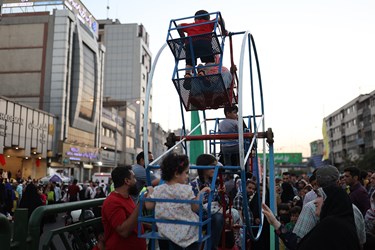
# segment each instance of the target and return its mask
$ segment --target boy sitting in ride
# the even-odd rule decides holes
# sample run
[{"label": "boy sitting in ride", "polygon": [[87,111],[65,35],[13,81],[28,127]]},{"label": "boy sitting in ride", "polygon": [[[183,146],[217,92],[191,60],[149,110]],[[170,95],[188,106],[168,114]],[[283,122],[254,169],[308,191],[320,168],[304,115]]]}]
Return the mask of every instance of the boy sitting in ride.
[{"label": "boy sitting in ride", "polygon": [[[233,77],[231,72],[227,67],[223,66],[221,68],[221,74],[225,88],[228,89],[230,88]],[[220,73],[219,69],[220,57],[219,55],[215,55],[215,66],[211,66],[206,68],[203,68],[204,72],[204,75],[213,75],[218,74]],[[235,66],[234,65],[234,70],[236,70]]]},{"label": "boy sitting in ride", "polygon": [[[209,63],[213,64],[215,60],[212,50],[212,38],[211,34],[214,29],[216,20],[210,20],[210,16],[208,12],[204,10],[200,10],[195,13],[194,23],[181,23],[178,27],[178,32],[182,38],[185,37],[185,32],[189,37],[194,36],[192,39],[192,47],[194,54],[195,58],[192,58],[190,51],[190,47],[188,43],[186,46],[186,69],[185,78],[191,78],[192,74],[193,64],[193,59],[195,66],[197,62],[197,58],[200,58],[203,63],[209,64]],[[223,19],[219,18],[219,23],[223,34],[226,35],[229,33],[225,30],[225,25]],[[186,79],[185,80],[184,86],[187,90],[191,88],[191,82]],[[202,76],[204,75],[204,71],[199,70],[198,75]],[[208,34],[206,35],[201,36],[203,34]],[[190,40],[186,40],[187,43]]]},{"label": "boy sitting in ride", "polygon": [[[202,84],[196,84],[191,87],[190,103],[196,107],[202,108],[204,107],[217,108],[227,100],[226,96],[230,90],[233,77],[231,71],[227,67],[223,66],[221,68],[221,72],[219,71],[220,56],[215,54],[215,65],[208,67],[198,66],[202,75],[207,75],[202,80]],[[222,80],[218,77],[214,76],[219,74],[220,72],[221,74]],[[235,65],[232,69],[236,70]]]}]

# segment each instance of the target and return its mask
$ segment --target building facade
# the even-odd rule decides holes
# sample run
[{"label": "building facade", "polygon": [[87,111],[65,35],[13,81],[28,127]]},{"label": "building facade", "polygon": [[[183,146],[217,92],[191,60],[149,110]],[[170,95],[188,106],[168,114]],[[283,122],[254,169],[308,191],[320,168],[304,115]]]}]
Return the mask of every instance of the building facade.
[{"label": "building facade", "polygon": [[47,165],[48,161],[53,154],[54,130],[57,118],[50,114],[34,108],[14,102],[1,96],[0,99],[0,168],[10,173],[13,178],[19,170],[24,177],[30,177],[35,178],[45,176],[47,169]]},{"label": "building facade", "polygon": [[359,159],[366,153],[374,148],[375,142],[375,90],[370,93],[359,96],[343,106],[328,116],[324,118],[327,130],[327,136],[329,143],[329,156],[331,163],[337,166],[342,166],[345,161],[348,160],[354,161]]},{"label": "building facade", "polygon": [[[74,177],[81,181],[89,179],[92,173],[92,168],[99,159],[102,105],[103,97],[103,68],[105,48],[98,43],[97,22],[85,7],[79,0],[68,0],[57,6],[50,11],[34,12],[33,8],[24,13],[3,14],[0,23],[0,60],[0,95],[4,96],[13,101],[27,105],[44,111],[56,117],[50,169],[63,169],[67,175]],[[23,1],[12,0],[21,4]],[[34,1],[29,3],[34,4],[40,1]]]},{"label": "building facade", "polygon": [[150,130],[152,137],[152,146],[150,147],[152,152],[153,152],[154,158],[156,158],[163,154],[167,149],[167,148],[164,144],[166,143],[166,139],[168,135],[166,131],[164,131],[160,124],[156,123],[153,122],[151,125],[151,132]]},{"label": "building facade", "polygon": [[[114,101],[127,101],[128,103],[138,101],[140,105],[134,105],[136,109],[136,133],[135,148],[137,152],[142,151],[143,145],[143,132],[144,112],[147,84],[151,67],[151,53],[149,49],[149,36],[143,25],[139,25],[134,23],[128,24],[121,24],[119,20],[99,20],[99,40],[106,48],[104,79],[104,97]],[[151,130],[152,112],[152,93],[149,102],[148,114],[149,121],[147,122],[149,131]],[[152,144],[152,138],[149,134],[149,148]]]},{"label": "building facade", "polygon": [[100,162],[102,163],[101,168],[96,170],[99,172],[110,172],[112,169],[120,164],[125,164],[130,165],[134,164],[136,156],[135,144],[136,136],[135,125],[136,127],[136,115],[135,111],[136,109],[132,103],[121,102],[116,104],[113,102],[103,102],[102,122],[101,145],[101,158]]}]

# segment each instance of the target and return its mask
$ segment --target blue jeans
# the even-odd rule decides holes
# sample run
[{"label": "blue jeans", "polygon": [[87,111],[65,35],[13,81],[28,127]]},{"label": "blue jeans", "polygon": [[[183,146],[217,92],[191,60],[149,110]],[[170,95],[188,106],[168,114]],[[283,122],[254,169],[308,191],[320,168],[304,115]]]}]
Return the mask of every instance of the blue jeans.
[{"label": "blue jeans", "polygon": [[211,215],[211,249],[216,250],[218,246],[221,236],[222,230],[224,225],[224,221],[223,214],[221,213],[216,213]]},{"label": "blue jeans", "polygon": [[239,154],[240,153],[223,153],[224,161],[224,165],[229,166],[238,166],[240,165]]}]

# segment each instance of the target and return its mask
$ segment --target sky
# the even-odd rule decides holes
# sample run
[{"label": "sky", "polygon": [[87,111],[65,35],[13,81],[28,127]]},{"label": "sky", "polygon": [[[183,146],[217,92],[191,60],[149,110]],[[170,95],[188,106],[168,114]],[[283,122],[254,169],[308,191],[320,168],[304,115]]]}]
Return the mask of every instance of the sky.
[{"label": "sky", "polygon": [[[82,0],[86,6],[97,19],[118,19],[123,23],[134,23],[143,24],[150,36],[150,48],[154,59],[165,42],[170,20],[192,16],[198,9],[204,9],[210,12],[220,11],[228,30],[234,32],[248,31],[253,35],[259,57],[264,101],[265,127],[273,129],[275,152],[302,152],[305,157],[310,156],[310,142],[322,138],[322,126],[323,118],[329,115],[361,94],[369,93],[375,89],[375,17],[375,0],[237,0],[233,1],[193,0],[187,2],[171,0],[154,1],[148,0],[133,1],[121,0]],[[162,53],[156,66],[153,81],[153,122],[160,123],[164,130],[181,128],[182,124],[178,95],[171,80],[175,60],[167,47]],[[249,69],[244,67],[243,115],[251,115],[249,80]],[[234,38],[234,64],[239,65],[243,34]],[[207,117],[223,117],[222,110],[207,112]],[[224,53],[224,64],[229,58],[229,54]],[[189,115],[186,115],[186,124],[190,124]],[[224,51],[230,51],[227,46]],[[249,52],[245,53],[245,60]]]}]

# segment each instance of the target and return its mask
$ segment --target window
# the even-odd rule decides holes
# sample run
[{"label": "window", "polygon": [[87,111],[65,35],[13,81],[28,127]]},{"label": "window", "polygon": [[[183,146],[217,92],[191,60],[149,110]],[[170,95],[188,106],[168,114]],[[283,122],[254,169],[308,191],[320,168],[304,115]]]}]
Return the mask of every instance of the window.
[{"label": "window", "polygon": [[96,72],[95,54],[88,46],[84,44],[83,47],[83,78],[82,95],[81,102],[79,108],[79,117],[80,117],[86,120],[91,121],[93,118],[95,99]]},{"label": "window", "polygon": [[135,142],[134,138],[133,138],[126,136],[126,148],[134,148]]},{"label": "window", "polygon": [[136,119],[136,115],[134,111],[129,108],[127,108],[127,117],[134,120]]},{"label": "window", "polygon": [[133,124],[129,123],[126,124],[127,131],[134,134],[135,132],[135,126]]}]

